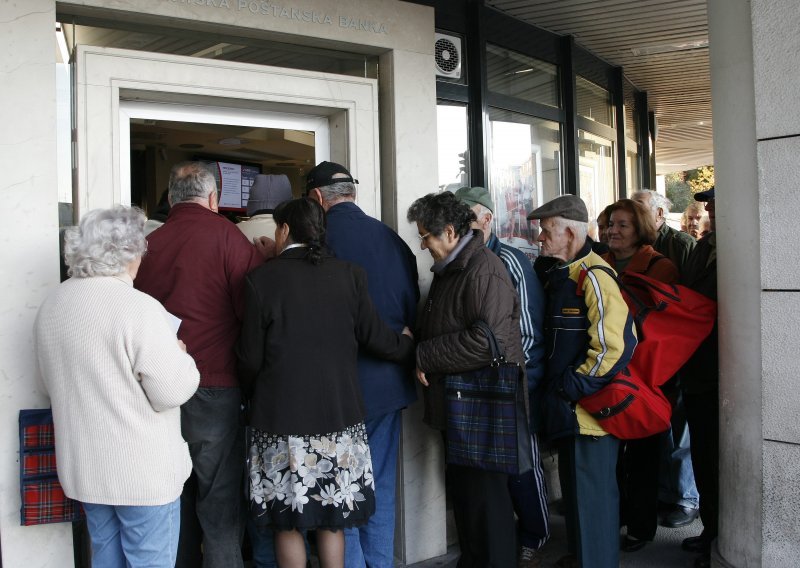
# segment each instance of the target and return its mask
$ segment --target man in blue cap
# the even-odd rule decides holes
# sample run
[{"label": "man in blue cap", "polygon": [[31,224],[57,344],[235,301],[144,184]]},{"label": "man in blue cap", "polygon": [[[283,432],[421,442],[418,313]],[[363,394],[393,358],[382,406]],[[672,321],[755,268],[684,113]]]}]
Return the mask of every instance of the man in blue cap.
[{"label": "man in blue cap", "polygon": [[501,242],[492,231],[494,204],[489,191],[482,187],[463,187],[454,192],[457,198],[471,207],[477,218],[471,227],[481,230],[485,244],[500,258],[506,268],[520,298],[520,330],[526,362],[526,371],[532,416],[531,424],[534,465],[532,470],[522,475],[509,476],[509,488],[515,513],[519,522],[519,536],[520,550],[518,568],[535,568],[541,564],[537,552],[549,538],[549,526],[546,485],[539,457],[538,439],[535,430],[536,422],[534,393],[544,374],[544,339],[543,326],[545,299],[541,284],[534,274],[530,260],[519,250]]},{"label": "man in blue cap", "polygon": [[[695,563],[696,567],[710,566],[710,553],[711,545],[718,533],[719,493],[719,376],[718,327],[716,322],[711,333],[681,370],[681,386],[691,437],[691,455],[695,479],[700,497],[700,515],[704,528],[701,535],[685,539],[681,545],[687,551],[701,553]],[[715,188],[695,194],[695,201],[704,202],[709,218],[711,232],[700,239],[685,264],[682,276],[682,284],[716,301],[717,291],[715,212]]]}]

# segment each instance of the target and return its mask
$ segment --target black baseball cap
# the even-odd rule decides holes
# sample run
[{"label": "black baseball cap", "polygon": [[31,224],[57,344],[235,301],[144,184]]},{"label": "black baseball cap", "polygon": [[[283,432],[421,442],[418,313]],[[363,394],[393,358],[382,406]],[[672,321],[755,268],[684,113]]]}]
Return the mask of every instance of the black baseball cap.
[{"label": "black baseball cap", "polygon": [[[330,185],[334,183],[347,182],[358,184],[358,180],[353,178],[349,171],[342,165],[333,162],[323,161],[308,172],[306,179],[306,193],[313,189]],[[335,174],[342,174],[335,178]]]}]

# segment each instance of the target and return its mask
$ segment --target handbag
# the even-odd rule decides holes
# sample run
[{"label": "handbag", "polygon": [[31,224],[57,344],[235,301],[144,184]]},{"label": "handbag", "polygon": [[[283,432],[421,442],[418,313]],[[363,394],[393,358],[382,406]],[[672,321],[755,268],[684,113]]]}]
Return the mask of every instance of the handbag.
[{"label": "handbag", "polygon": [[65,495],[57,476],[53,420],[51,408],[45,409],[24,409],[19,412],[20,461],[21,525],[25,526],[43,524],[78,521],[84,518],[83,510],[80,504]]},{"label": "handbag", "polygon": [[474,324],[484,332],[489,342],[492,358],[490,365],[480,369],[445,376],[446,416],[446,463],[514,475],[525,473],[533,468],[532,443],[525,399],[523,370],[519,364],[506,361],[495,336],[488,324],[480,320]]}]

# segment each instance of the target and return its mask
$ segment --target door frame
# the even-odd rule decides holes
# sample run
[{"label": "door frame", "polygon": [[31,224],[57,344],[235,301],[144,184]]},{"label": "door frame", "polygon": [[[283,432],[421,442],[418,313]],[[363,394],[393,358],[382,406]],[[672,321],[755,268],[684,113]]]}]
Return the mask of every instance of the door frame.
[{"label": "door frame", "polygon": [[221,118],[239,113],[254,119],[260,114],[264,120],[292,117],[318,123],[323,120],[328,123],[327,145],[330,159],[343,164],[360,180],[356,202],[370,215],[380,219],[380,160],[377,80],[265,66],[91,46],[78,46],[75,72],[76,156],[73,190],[73,201],[76,221],[87,211],[95,208],[130,203],[129,120],[131,109],[155,108],[190,109],[216,109],[216,116]]}]

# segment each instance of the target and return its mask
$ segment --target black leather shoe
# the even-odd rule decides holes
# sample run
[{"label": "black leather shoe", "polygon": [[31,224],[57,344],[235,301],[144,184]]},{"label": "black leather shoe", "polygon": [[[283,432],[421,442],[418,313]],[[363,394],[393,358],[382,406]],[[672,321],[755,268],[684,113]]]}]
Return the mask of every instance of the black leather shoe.
[{"label": "black leather shoe", "polygon": [[663,518],[661,522],[662,526],[670,528],[676,528],[688,525],[694,522],[699,517],[699,510],[691,508],[679,506]]},{"label": "black leather shoe", "polygon": [[702,535],[690,537],[683,540],[681,546],[683,550],[690,552],[708,555],[710,551],[710,540]]},{"label": "black leather shoe", "polygon": [[621,547],[622,552],[635,552],[642,549],[649,541],[645,540],[638,539],[629,536],[625,536],[622,542]]}]

